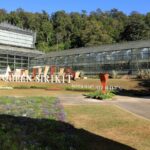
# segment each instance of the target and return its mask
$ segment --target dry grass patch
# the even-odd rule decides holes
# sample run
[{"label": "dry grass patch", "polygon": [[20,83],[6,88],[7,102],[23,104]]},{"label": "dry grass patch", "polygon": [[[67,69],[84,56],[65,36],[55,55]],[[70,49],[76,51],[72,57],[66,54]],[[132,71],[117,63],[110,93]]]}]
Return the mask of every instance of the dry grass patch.
[{"label": "dry grass patch", "polygon": [[65,106],[65,110],[67,111],[68,117],[68,121],[73,124],[78,128],[82,128],[96,134],[125,144],[140,150],[149,150],[150,144],[150,121],[144,120],[140,118],[138,118],[129,113],[122,110],[114,106],[106,105],[86,105],[82,106],[76,105],[78,106]]},{"label": "dry grass patch", "polygon": [[54,89],[58,88],[63,90],[64,89],[64,85],[68,85],[66,84],[58,84],[48,83],[34,82],[8,82],[0,81],[0,86],[14,87],[17,88],[18,87],[19,88],[20,86],[20,89],[24,87],[24,89],[26,89],[31,87],[35,88],[33,87],[38,88],[42,88],[40,89],[44,88],[47,89],[45,88],[50,89]]},{"label": "dry grass patch", "polygon": [[67,94],[67,95],[70,94],[74,94],[74,92],[70,91],[65,91],[61,90],[63,91],[52,90],[38,89],[14,89],[12,90],[0,90],[0,95],[3,96],[13,96],[18,97],[22,96],[20,97],[33,96],[52,96],[57,97],[58,95]]},{"label": "dry grass patch", "polygon": [[[108,81],[108,85],[113,86],[120,86],[121,88],[130,89],[145,89],[145,87],[140,86],[140,84],[142,81],[143,80],[131,79],[109,79]],[[71,83],[75,84],[88,85],[94,85],[99,86],[101,84],[99,79],[88,79],[86,80],[78,80]]]},{"label": "dry grass patch", "polygon": [[[66,85],[67,86],[70,84],[64,84],[46,83],[30,82],[26,83],[16,82],[8,82],[0,81],[0,86],[9,86],[13,87],[20,86],[36,86],[51,88],[59,88],[64,89]],[[140,87],[139,85],[142,81],[142,80],[126,79],[109,79],[108,84],[108,85],[115,86],[121,86],[122,88],[129,89],[142,89],[145,87]],[[71,81],[71,84],[76,85],[89,85],[100,86],[100,80],[98,79],[86,79],[88,80],[83,80]]]}]

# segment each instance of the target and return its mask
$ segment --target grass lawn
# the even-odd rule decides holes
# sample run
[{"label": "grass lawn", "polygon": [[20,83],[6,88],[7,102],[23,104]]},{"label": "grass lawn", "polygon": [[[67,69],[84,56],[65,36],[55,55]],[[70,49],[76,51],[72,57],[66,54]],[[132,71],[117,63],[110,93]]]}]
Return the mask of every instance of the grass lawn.
[{"label": "grass lawn", "polygon": [[37,89],[14,89],[12,90],[0,90],[0,96],[9,96],[7,95],[11,96],[22,97],[30,96],[28,97],[32,96],[30,97],[37,96],[45,96],[52,97],[50,96],[57,97],[59,95],[66,94],[70,94],[68,95],[73,94],[79,94],[82,92],[76,92],[76,93],[73,91],[57,91],[53,90]]},{"label": "grass lawn", "polygon": [[[16,82],[8,82],[0,81],[0,87],[13,87],[16,89],[10,90],[0,90],[0,95],[3,96],[8,96],[6,95],[13,96],[53,96],[57,96],[57,92],[58,94],[67,93],[65,94],[77,93],[73,91],[71,92],[66,91],[66,87],[71,87],[71,85],[85,85],[100,86],[100,82],[99,79],[94,79],[80,80],[80,79],[76,81],[71,81],[71,84],[58,84],[44,83],[30,82],[26,83]],[[137,93],[136,95],[142,94],[142,96],[149,93],[148,90],[149,89],[150,91],[149,82],[144,80],[128,79],[109,79],[108,84],[108,85],[115,86],[119,86],[122,88],[126,89],[127,90],[122,92],[127,94],[125,95],[128,95],[128,93],[132,93],[130,94],[133,95],[136,93]],[[78,90],[78,93],[81,93],[84,94],[87,89],[85,90]],[[30,88],[31,87],[33,88]]]},{"label": "grass lawn", "polygon": [[[28,97],[24,98],[6,97],[0,97],[0,149],[3,150],[11,150],[36,149],[34,150],[41,149],[50,149],[50,148],[54,149],[60,147],[67,147],[67,144],[64,142],[66,134],[63,130],[68,127],[61,121],[65,121],[65,113],[63,108],[60,103],[56,98],[50,97]],[[60,141],[60,143],[56,142]]]},{"label": "grass lawn", "polygon": [[[132,150],[132,148],[126,145],[104,137],[99,135],[97,135],[86,129],[80,129],[76,128],[66,121],[64,110],[60,103],[56,98],[48,97],[25,97],[21,98],[11,97],[0,97],[0,149],[3,150],[11,149],[12,150],[26,150],[24,149],[31,150],[98,150],[102,149],[105,150],[111,149],[120,150]],[[71,116],[71,112],[69,112],[70,108],[66,108],[69,115],[69,121]],[[84,107],[83,110],[87,111]],[[75,110],[76,112],[76,108],[72,108]],[[91,109],[87,108],[89,111]],[[82,112],[80,117],[81,119]],[[90,115],[89,118],[90,120]]]},{"label": "grass lawn", "polygon": [[[67,122],[65,115],[64,110],[57,98],[47,97],[36,97],[39,96],[52,96],[56,97],[65,94],[75,94],[76,92],[65,91],[64,84],[36,83],[18,83],[0,82],[0,86],[42,86],[48,88],[48,90],[44,89],[22,89],[4,90],[0,90],[0,96],[18,96],[16,97],[0,97],[0,150],[8,150],[6,149],[17,150],[30,149],[36,150],[40,149],[45,150],[101,150],[126,150],[130,149],[149,150],[150,144],[150,121],[139,118],[112,105],[94,105],[96,104],[88,105],[64,105],[67,116]],[[140,86],[141,81],[135,80],[129,80],[123,79],[119,80],[115,79],[116,80],[110,80],[109,84],[118,86],[120,85],[127,89],[132,89],[136,88],[140,90],[146,87]],[[99,85],[99,79],[89,79],[87,80],[82,80],[72,81],[72,84],[91,85]],[[76,94],[80,94],[83,92],[79,92]]]},{"label": "grass lawn", "polygon": [[[114,86],[118,86],[122,88],[129,89],[145,89],[145,87],[141,85],[143,84],[140,84],[144,82],[144,80],[132,79],[109,79],[108,81],[108,85]],[[86,80],[78,80],[73,82],[73,84],[89,85],[95,85],[100,86],[101,84],[99,79],[88,79]]]},{"label": "grass lawn", "polygon": [[[132,147],[133,148],[140,150],[149,150],[150,146],[150,121],[149,121],[139,118],[112,105],[84,105],[80,106],[78,105],[74,105],[70,106],[66,105],[65,109],[67,113],[68,121],[72,124],[77,128],[81,128],[97,135],[103,137],[119,142]],[[95,150],[99,150],[100,149],[100,145],[97,141],[97,143],[95,143]],[[110,149],[114,149],[116,148],[112,148]],[[92,146],[91,149],[92,150]]]},{"label": "grass lawn", "polygon": [[[121,88],[130,89],[137,89],[141,90],[142,89],[147,89],[145,88],[149,85],[145,85],[145,80],[129,79],[109,79],[108,84],[108,85],[115,86],[120,86]],[[57,89],[57,88],[62,90],[65,89],[65,86],[69,86],[70,84],[60,84],[44,83],[30,82],[26,83],[16,82],[8,82],[0,81],[0,86],[4,86],[17,87],[15,88],[20,87],[25,87],[27,88],[32,86],[37,87],[53,89]],[[90,79],[90,78],[86,80],[80,80],[80,79],[75,81],[71,81],[71,84],[75,85],[91,85],[100,86],[100,80],[98,79]],[[146,82],[147,84],[147,81]]]},{"label": "grass lawn", "polygon": [[119,150],[131,150],[135,149],[144,150],[148,150],[150,146],[150,122],[136,117],[131,114],[120,109],[112,105],[94,105],[64,105],[64,108],[56,98],[52,97],[0,97],[0,149],[5,150],[9,149],[14,150],[30,149],[37,150],[46,150],[44,149],[53,150],[106,150],[110,149]]},{"label": "grass lawn", "polygon": [[[48,97],[26,97],[22,98],[10,97],[0,97],[0,149],[3,150],[11,149],[12,150],[20,150],[24,149],[31,150],[98,150],[102,149],[105,150],[109,149],[122,150],[129,150],[134,149],[126,145],[103,137],[95,134],[90,131],[84,129],[80,129],[76,128],[66,121],[64,110],[60,103],[56,98]],[[70,114],[71,114],[69,111],[69,118],[71,117]],[[79,118],[83,115],[81,114]]]}]

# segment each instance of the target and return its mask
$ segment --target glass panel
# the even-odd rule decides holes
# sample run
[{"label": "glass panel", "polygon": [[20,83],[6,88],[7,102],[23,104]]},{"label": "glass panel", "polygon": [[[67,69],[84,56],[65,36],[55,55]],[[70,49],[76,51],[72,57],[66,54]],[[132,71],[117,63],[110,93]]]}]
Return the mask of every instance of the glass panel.
[{"label": "glass panel", "polygon": [[141,58],[144,59],[148,59],[149,55],[148,52],[148,48],[143,48],[141,51]]},{"label": "glass panel", "polygon": [[132,50],[128,50],[124,51],[123,59],[126,60],[130,60],[131,58],[131,54],[132,56],[131,51]]}]

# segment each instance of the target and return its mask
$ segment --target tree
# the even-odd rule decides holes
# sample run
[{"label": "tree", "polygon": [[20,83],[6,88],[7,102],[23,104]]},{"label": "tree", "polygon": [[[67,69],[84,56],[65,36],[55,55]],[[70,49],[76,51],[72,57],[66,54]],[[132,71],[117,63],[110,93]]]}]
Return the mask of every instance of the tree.
[{"label": "tree", "polygon": [[148,27],[145,23],[145,22],[141,20],[137,20],[133,19],[135,20],[130,21],[126,26],[124,30],[121,34],[121,40],[130,41],[139,40],[143,40],[148,38],[148,31],[149,31]]},{"label": "tree", "polygon": [[145,22],[148,26],[150,29],[150,13],[147,13],[145,17]]},{"label": "tree", "polygon": [[2,22],[6,20],[7,14],[6,10],[2,9],[0,9],[0,22]]},{"label": "tree", "polygon": [[71,18],[69,14],[65,13],[65,11],[59,11],[55,13],[52,16],[53,27],[55,32],[55,43],[57,43],[58,41],[57,35],[59,35],[59,37],[61,36],[61,38],[59,38],[59,41],[60,43],[64,43],[70,41],[71,36],[72,32],[72,25]]},{"label": "tree", "polygon": [[49,14],[45,11],[38,13],[27,12],[20,8],[9,13],[2,9],[0,9],[0,22],[7,21],[12,24],[22,28],[33,30],[37,33],[37,39],[36,48],[41,50],[47,52],[54,50],[60,50],[79,47],[99,45],[107,43],[111,43],[123,41],[129,41],[145,39],[150,39],[150,12],[145,15],[139,13],[134,11],[129,15],[124,14],[123,12],[116,9],[115,8],[105,12],[99,9],[88,14],[84,9],[81,13],[75,12],[67,13],[64,11],[58,11],[52,14]]},{"label": "tree", "polygon": [[84,46],[88,46],[99,45],[106,43],[111,43],[112,40],[110,36],[108,36],[107,31],[105,31],[102,24],[92,20],[93,21],[87,21],[85,27],[82,31],[81,34],[81,38]]}]

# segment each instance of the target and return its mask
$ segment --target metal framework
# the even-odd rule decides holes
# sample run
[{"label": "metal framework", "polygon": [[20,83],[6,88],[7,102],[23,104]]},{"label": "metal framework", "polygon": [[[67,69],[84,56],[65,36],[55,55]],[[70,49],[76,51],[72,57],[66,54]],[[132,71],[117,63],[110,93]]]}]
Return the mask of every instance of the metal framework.
[{"label": "metal framework", "polygon": [[146,40],[148,41],[141,41],[127,42],[123,43],[106,45],[94,47],[82,48],[67,50],[56,52],[52,52],[38,57],[33,59],[31,64],[34,65],[54,65],[58,67],[67,67],[67,66],[71,67],[75,70],[81,70],[85,72],[85,74],[92,75],[99,74],[97,73],[104,72],[110,72],[114,70],[121,74],[126,74],[130,72],[134,73],[139,69],[149,69],[150,67],[150,40]]}]

